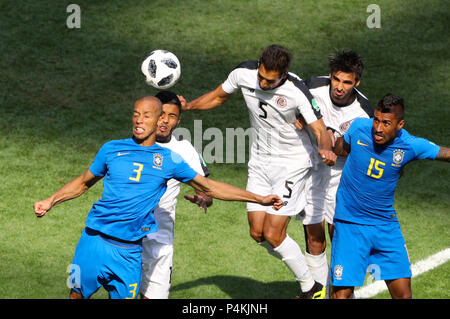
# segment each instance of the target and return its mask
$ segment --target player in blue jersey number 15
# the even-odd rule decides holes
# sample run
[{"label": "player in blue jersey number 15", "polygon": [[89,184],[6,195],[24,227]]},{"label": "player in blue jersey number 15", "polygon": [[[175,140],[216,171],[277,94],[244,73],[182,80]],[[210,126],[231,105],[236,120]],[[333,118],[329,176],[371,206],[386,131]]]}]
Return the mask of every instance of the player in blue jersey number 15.
[{"label": "player in blue jersey number 15", "polygon": [[394,206],[394,193],[403,168],[408,163],[414,160],[423,159],[450,161],[450,149],[435,144],[423,138],[413,136],[404,129],[404,104],[403,99],[392,94],[387,94],[378,102],[373,119],[356,118],[344,136],[345,142],[341,151],[349,154],[343,170],[342,177],[337,191],[336,208],[334,219],[335,230],[332,244],[330,273],[332,289],[331,298],[347,299],[353,297],[354,286],[363,286],[366,272],[369,266],[377,274],[376,279],[385,281],[392,298],[412,298],[410,262]]},{"label": "player in blue jersey number 15", "polygon": [[46,199],[34,203],[34,211],[37,217],[42,217],[55,205],[80,196],[100,179],[104,177],[102,198],[93,204],[86,220],[86,226],[78,243],[72,263],[77,274],[71,288],[70,298],[88,298],[102,286],[108,291],[110,298],[136,298],[140,290],[142,240],[147,234],[157,231],[158,227],[154,217],[153,211],[167,188],[167,181],[173,178],[190,185],[197,191],[204,193],[211,197],[223,200],[253,202],[279,209],[284,205],[277,195],[260,196],[231,185],[206,178],[196,172],[176,153],[155,143],[158,120],[162,113],[162,102],[155,97],[149,96],[138,100],[135,104],[132,120],[133,126],[133,138],[110,141],[102,146],[89,169]]}]

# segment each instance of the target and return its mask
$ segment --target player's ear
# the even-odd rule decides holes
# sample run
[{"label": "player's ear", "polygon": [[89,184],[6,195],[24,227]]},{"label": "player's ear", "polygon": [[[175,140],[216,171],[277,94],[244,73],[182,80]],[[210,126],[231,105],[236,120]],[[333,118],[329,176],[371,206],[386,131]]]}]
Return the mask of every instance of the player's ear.
[{"label": "player's ear", "polygon": [[397,124],[397,130],[401,130],[403,127],[405,122],[403,118],[402,120],[400,120]]}]

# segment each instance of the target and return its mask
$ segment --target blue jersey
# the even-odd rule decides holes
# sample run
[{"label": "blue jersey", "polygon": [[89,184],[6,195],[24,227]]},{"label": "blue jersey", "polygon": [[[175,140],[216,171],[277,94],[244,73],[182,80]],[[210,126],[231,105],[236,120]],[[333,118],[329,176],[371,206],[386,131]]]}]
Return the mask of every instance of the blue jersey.
[{"label": "blue jersey", "polygon": [[93,204],[86,221],[86,226],[110,236],[129,241],[135,241],[143,237],[148,233],[157,231],[157,224],[153,215],[153,211],[166,189],[166,184],[169,179],[174,178],[182,182],[186,182],[194,178],[197,174],[178,154],[156,144],[146,147],[137,144],[132,138],[120,140],[114,140],[104,144],[98,152],[89,170],[96,176],[104,177],[102,198]]},{"label": "blue jersey", "polygon": [[337,193],[335,219],[359,224],[378,225],[393,222],[398,222],[396,211],[393,207],[394,201],[394,193],[403,167],[412,160],[421,159],[435,159],[439,151],[439,146],[423,138],[415,137],[403,129],[399,131],[399,135],[388,145],[377,145],[372,139],[372,119],[365,119],[359,118],[354,121],[344,137],[345,141],[352,147],[344,167]]}]

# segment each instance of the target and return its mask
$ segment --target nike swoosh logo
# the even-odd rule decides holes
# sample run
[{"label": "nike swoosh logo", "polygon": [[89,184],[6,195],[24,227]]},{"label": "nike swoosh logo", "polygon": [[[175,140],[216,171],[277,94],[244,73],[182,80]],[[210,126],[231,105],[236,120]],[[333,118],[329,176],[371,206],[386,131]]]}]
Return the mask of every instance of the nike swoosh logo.
[{"label": "nike swoosh logo", "polygon": [[121,156],[126,155],[131,153],[122,153],[118,152],[117,155],[117,156]]},{"label": "nike swoosh logo", "polygon": [[368,145],[361,142],[360,141],[359,139],[357,142],[358,145],[367,146],[368,146]]}]

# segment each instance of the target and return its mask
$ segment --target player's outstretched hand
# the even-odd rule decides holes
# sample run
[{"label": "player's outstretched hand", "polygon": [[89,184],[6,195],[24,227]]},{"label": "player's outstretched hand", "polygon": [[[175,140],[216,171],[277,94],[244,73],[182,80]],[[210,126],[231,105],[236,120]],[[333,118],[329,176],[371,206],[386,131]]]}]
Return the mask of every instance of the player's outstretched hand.
[{"label": "player's outstretched hand", "polygon": [[183,96],[179,95],[177,95],[177,96],[181,103],[182,110],[187,110],[188,108],[187,109],[187,104],[188,104],[186,100]]},{"label": "player's outstretched hand", "polygon": [[196,204],[201,208],[203,209],[205,214],[207,213],[207,199],[202,196],[196,194],[194,195],[184,195],[184,198],[195,204]]},{"label": "player's outstretched hand", "polygon": [[261,204],[265,206],[269,206],[272,205],[273,209],[278,210],[282,207],[283,207],[283,201],[276,195],[270,195],[263,197],[263,198],[260,203]]},{"label": "player's outstretched hand", "polygon": [[40,201],[34,203],[34,210],[35,214],[37,217],[41,217],[45,215],[51,208],[52,207],[51,203],[47,198],[46,200]]},{"label": "player's outstretched hand", "polygon": [[323,162],[329,166],[331,166],[335,165],[337,158],[337,156],[333,151],[329,150],[322,150],[324,149],[318,151],[319,154],[322,159]]}]

